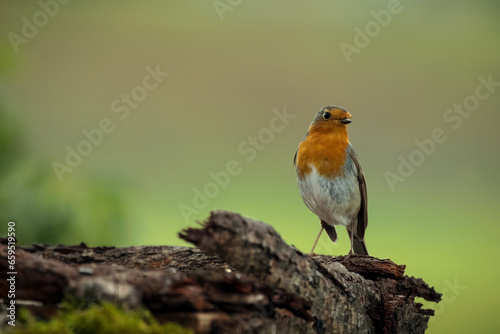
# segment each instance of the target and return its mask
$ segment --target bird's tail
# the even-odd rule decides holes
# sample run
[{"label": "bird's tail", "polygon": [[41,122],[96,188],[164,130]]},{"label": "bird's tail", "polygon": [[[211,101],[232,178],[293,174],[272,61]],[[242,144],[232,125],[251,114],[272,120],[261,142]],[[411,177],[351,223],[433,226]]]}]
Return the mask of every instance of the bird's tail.
[{"label": "bird's tail", "polygon": [[362,255],[369,255],[367,249],[365,241],[360,241],[354,234],[353,241],[353,250],[355,254]]},{"label": "bird's tail", "polygon": [[356,235],[357,234],[352,235],[352,232],[350,228],[347,228],[347,232],[349,236],[349,238],[352,238],[352,249],[354,254],[361,255],[369,255],[367,249],[366,244],[364,240],[361,241]]}]

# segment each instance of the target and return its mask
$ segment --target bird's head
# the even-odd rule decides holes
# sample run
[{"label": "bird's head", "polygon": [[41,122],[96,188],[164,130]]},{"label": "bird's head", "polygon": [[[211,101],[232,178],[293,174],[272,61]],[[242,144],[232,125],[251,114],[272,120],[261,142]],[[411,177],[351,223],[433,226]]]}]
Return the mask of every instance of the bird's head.
[{"label": "bird's head", "polygon": [[318,111],[316,115],[311,124],[310,130],[319,130],[334,131],[337,129],[346,129],[347,125],[351,122],[351,115],[348,111],[341,107],[337,106],[326,106]]}]

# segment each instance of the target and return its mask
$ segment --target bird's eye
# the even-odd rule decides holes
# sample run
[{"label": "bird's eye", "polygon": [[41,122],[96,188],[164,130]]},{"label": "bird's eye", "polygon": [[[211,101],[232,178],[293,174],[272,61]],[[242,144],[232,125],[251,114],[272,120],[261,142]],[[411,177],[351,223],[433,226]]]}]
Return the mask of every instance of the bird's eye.
[{"label": "bird's eye", "polygon": [[332,115],[328,112],[326,112],[323,114],[323,118],[326,120],[328,120],[331,116]]}]

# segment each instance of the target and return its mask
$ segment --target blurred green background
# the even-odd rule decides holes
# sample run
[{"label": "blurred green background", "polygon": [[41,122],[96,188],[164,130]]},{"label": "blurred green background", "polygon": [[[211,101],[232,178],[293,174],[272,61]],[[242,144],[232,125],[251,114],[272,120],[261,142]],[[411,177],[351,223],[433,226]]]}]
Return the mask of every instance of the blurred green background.
[{"label": "blurred green background", "polygon": [[[435,308],[437,316],[430,321],[429,333],[497,333],[500,323],[497,312],[500,272],[497,266],[499,221],[495,208],[499,201],[499,155],[500,87],[492,85],[489,96],[464,117],[446,122],[447,110],[455,104],[471,103],[481,76],[500,82],[500,7],[498,1],[400,1],[266,1],[84,1],[43,8],[37,1],[3,1],[0,7],[0,216],[2,236],[9,220],[15,220],[20,244],[50,243],[128,246],[146,244],[183,245],[176,232],[205,219],[213,208],[231,210],[272,224],[287,242],[308,253],[319,229],[319,221],[304,205],[297,189],[292,157],[317,109],[329,104],[345,106],[353,115],[349,136],[362,161],[368,185],[369,203],[368,247],[372,255],[407,265],[407,273],[422,278],[445,294],[442,302]],[[102,119],[109,119],[115,128],[60,181],[53,169],[54,161],[66,165],[67,146],[75,150],[86,138],[81,131],[97,129]],[[436,144],[435,151],[419,161],[413,172],[391,188],[386,179],[386,172],[397,173],[401,156],[407,160],[418,148],[414,141],[428,139],[435,128],[443,129],[447,141]],[[327,254],[346,254],[350,244],[344,231],[334,246],[324,234],[316,251]],[[148,67],[170,74],[144,97],[140,93]],[[240,170],[215,188],[211,174],[225,170],[229,161],[237,161]],[[133,92],[142,99],[125,115],[125,102],[118,101],[122,111],[116,113],[111,103]],[[295,115],[278,133],[266,131],[277,112]],[[340,47],[342,41],[354,47],[361,46],[347,60]],[[196,191],[207,192],[211,199],[195,198]],[[378,13],[389,8],[395,11],[390,18]],[[371,36],[354,38],[367,27]],[[257,148],[252,148],[250,136],[257,138]]]}]

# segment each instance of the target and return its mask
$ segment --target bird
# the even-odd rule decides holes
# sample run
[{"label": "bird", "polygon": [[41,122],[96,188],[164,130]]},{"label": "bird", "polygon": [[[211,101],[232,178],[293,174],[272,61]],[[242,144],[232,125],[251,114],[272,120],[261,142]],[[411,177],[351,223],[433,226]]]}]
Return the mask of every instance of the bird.
[{"label": "bird", "polygon": [[351,245],[348,257],[354,254],[359,255],[368,255],[368,253],[364,239],[368,221],[367,210],[367,191],[365,178],[358,158],[349,140],[347,127],[351,122],[352,115],[344,108],[334,105],[330,105],[320,109],[316,114],[294,156],[294,164],[296,168],[298,186],[303,200],[307,207],[320,219],[321,229],[313,245],[310,255],[314,255],[314,250],[324,229],[334,244],[337,240],[337,233],[335,227],[339,225],[345,226],[351,241]]}]

